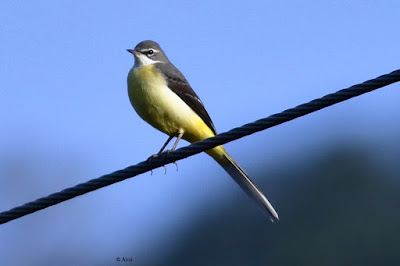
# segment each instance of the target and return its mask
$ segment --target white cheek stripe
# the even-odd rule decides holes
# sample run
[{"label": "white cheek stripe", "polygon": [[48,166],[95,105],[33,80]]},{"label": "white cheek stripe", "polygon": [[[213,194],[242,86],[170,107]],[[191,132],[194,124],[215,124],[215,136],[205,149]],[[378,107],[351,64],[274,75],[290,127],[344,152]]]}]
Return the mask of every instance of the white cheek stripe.
[{"label": "white cheek stripe", "polygon": [[145,55],[141,54],[139,54],[137,60],[135,60],[134,68],[135,67],[142,67],[154,64],[156,63],[160,63],[162,61],[159,61],[153,60],[149,58]]}]

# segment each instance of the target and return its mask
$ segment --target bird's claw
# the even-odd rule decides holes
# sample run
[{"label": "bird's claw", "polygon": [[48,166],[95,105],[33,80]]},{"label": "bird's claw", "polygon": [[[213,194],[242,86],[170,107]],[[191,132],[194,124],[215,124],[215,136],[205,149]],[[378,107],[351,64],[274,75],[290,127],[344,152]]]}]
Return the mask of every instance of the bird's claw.
[{"label": "bird's claw", "polygon": [[[153,159],[158,157],[161,156],[168,156],[168,154],[173,150],[168,150],[155,154],[152,155],[145,161],[149,162]],[[167,173],[167,169],[165,165],[163,165],[164,169],[164,176]],[[176,168],[177,172],[178,170],[178,164],[175,162],[172,163],[175,164]],[[151,170],[151,175],[153,174],[153,170]]]}]

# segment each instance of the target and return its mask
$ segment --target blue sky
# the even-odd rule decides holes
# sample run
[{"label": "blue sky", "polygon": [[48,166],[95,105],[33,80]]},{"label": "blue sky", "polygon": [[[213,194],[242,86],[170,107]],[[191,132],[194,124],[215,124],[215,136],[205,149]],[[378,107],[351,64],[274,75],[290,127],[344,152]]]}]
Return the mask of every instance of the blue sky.
[{"label": "blue sky", "polygon": [[[400,60],[398,31],[400,2],[395,1],[202,1],[154,1],[3,1],[0,5],[0,171],[0,211],[4,210],[141,161],[157,151],[167,138],[141,120],[129,104],[125,78],[133,63],[133,56],[125,51],[143,40],[149,39],[159,42],[170,59],[184,74],[204,103],[219,133],[346,87],[398,69]],[[148,257],[150,253],[168,249],[168,240],[179,234],[181,228],[205,214],[206,205],[218,210],[219,200],[243,196],[236,186],[212,160],[203,154],[179,162],[179,172],[172,164],[165,175],[163,168],[105,188],[0,226],[0,258],[10,265],[13,255],[21,254],[21,263],[40,263],[48,252],[65,258],[78,254],[101,261],[112,261],[117,256]],[[278,127],[228,144],[227,149],[251,176],[252,166],[258,164],[275,165],[305,148],[312,152],[323,142],[342,137],[355,137],[377,145],[383,139],[397,136],[399,132],[400,92],[398,83]]]}]

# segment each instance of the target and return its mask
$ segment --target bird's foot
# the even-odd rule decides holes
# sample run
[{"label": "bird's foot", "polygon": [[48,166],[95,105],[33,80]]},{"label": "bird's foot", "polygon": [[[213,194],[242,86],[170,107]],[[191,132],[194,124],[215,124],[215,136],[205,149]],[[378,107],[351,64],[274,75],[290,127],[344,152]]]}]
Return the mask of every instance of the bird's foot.
[{"label": "bird's foot", "polygon": [[[172,150],[168,150],[155,154],[152,155],[145,161],[149,162],[155,158],[162,156],[168,156],[169,154]],[[165,165],[163,165],[164,169],[164,174],[168,173],[167,172],[167,169]],[[176,168],[177,172],[178,170],[178,164],[176,162],[172,162],[175,164]],[[151,175],[153,173],[152,169],[151,171]]]}]

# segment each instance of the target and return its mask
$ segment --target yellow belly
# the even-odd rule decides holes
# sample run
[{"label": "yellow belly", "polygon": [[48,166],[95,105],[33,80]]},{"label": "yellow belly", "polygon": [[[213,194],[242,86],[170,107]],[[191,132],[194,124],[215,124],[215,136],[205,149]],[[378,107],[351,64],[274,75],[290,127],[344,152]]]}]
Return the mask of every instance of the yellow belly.
[{"label": "yellow belly", "polygon": [[159,130],[171,136],[177,136],[179,132],[184,131],[183,138],[190,142],[196,142],[214,136],[213,132],[204,122],[180,97],[170,90],[161,74],[155,69],[154,65],[150,65],[141,68],[131,69],[128,76],[128,94],[132,105],[141,118]]},{"label": "yellow belly", "polygon": [[[213,132],[207,125],[181,98],[168,88],[164,79],[160,73],[155,69],[154,64],[139,68],[132,68],[128,75],[128,92],[130,101],[135,110],[141,118],[157,129],[171,136],[177,136],[180,132],[184,132],[183,138],[191,143],[203,140],[207,138],[215,136]],[[205,152],[218,161],[223,160],[225,151],[221,145]]]}]

